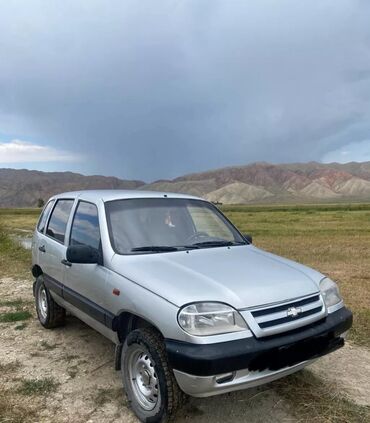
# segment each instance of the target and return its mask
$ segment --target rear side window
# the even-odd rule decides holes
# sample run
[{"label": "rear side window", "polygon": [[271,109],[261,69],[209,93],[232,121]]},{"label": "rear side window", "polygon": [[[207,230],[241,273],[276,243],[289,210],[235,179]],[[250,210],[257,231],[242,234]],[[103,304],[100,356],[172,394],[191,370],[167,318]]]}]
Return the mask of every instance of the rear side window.
[{"label": "rear side window", "polygon": [[101,249],[100,248],[100,231],[99,226],[98,211],[96,205],[86,202],[81,201],[78,205],[75,214],[72,225],[70,241],[70,245],[84,245],[89,246],[97,250]]},{"label": "rear side window", "polygon": [[37,229],[39,232],[43,232],[45,228],[46,222],[54,203],[54,200],[51,201],[50,200],[44,208],[39,219],[38,226],[37,224]]},{"label": "rear side window", "polygon": [[72,206],[74,200],[58,200],[52,212],[46,232],[47,235],[53,238],[62,243],[64,243],[66,227]]}]

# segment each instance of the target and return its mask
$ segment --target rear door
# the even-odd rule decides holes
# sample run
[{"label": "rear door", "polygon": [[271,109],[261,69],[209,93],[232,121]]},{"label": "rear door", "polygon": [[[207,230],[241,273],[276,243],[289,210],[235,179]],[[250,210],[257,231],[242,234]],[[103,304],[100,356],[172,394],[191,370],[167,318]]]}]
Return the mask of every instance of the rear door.
[{"label": "rear door", "polygon": [[55,202],[55,200],[50,200],[45,206],[40,216],[36,229],[34,233],[32,244],[32,264],[38,264],[42,269],[44,264],[45,242],[45,234],[44,234],[48,218]]},{"label": "rear door", "polygon": [[62,292],[61,290],[64,279],[65,266],[62,264],[62,260],[65,259],[66,251],[65,241],[67,228],[74,199],[57,199],[47,224],[43,243],[38,247],[43,247],[41,252],[42,256],[42,268],[44,275],[46,284],[57,294],[61,296]]},{"label": "rear door", "polygon": [[[107,277],[108,271],[102,264],[90,264],[70,263],[65,270],[65,284],[64,295],[65,299],[91,317],[103,324],[107,324],[105,307],[106,303],[105,281]],[[80,200],[76,206],[71,226],[69,241],[69,245],[86,245],[98,251],[103,258],[98,210],[96,205],[90,202]]]}]

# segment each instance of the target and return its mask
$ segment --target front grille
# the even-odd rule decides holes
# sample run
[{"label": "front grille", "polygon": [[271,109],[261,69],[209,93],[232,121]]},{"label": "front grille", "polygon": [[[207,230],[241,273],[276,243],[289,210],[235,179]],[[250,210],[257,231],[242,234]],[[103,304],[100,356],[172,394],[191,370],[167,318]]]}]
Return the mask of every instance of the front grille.
[{"label": "front grille", "polygon": [[[252,315],[255,319],[260,328],[266,328],[289,322],[320,312],[323,306],[319,295],[315,295],[315,296],[292,302],[286,304],[268,308],[260,310],[252,311]],[[293,308],[299,311],[297,315],[287,316],[288,310]]]},{"label": "front grille", "polygon": [[268,336],[273,334],[287,331],[313,322],[323,317],[326,313],[323,301],[319,293],[309,297],[293,300],[282,304],[267,306],[249,311],[251,320],[248,320],[257,337],[264,336]]}]

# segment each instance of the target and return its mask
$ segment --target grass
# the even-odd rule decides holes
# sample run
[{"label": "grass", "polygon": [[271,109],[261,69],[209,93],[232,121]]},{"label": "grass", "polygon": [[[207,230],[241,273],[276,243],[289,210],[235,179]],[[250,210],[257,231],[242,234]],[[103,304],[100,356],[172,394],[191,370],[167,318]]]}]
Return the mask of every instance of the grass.
[{"label": "grass", "polygon": [[253,213],[256,212],[282,212],[286,211],[291,213],[292,212],[300,213],[302,212],[308,214],[313,213],[319,211],[370,211],[370,203],[338,203],[326,204],[287,204],[279,205],[281,204],[271,205],[225,205],[221,206],[222,212],[237,211],[245,212],[246,210]]},{"label": "grass", "polygon": [[24,231],[33,231],[35,227],[36,223],[41,212],[41,209],[31,208],[0,208],[0,223],[7,231],[11,231],[17,233],[21,233]]},{"label": "grass", "polygon": [[47,341],[43,340],[40,343],[40,347],[41,345],[42,349],[50,351],[55,349],[57,346],[57,344],[49,344]]},{"label": "grass", "polygon": [[22,311],[8,312],[0,314],[0,323],[4,323],[15,322],[26,320],[32,317],[32,315],[29,311],[26,310]]},{"label": "grass", "polygon": [[0,300],[0,307],[14,307],[19,308],[25,305],[26,302],[22,299],[21,298],[17,298],[17,299],[4,300]]},{"label": "grass", "polygon": [[0,361],[0,373],[3,374],[7,373],[11,373],[18,369],[22,366],[20,362],[17,360],[15,361],[10,362],[6,363],[1,363]]},{"label": "grass", "polygon": [[79,372],[78,367],[79,366],[76,365],[69,367],[67,370],[68,375],[73,379],[77,376],[78,372]]},{"label": "grass", "polygon": [[30,276],[31,257],[30,252],[22,247],[12,240],[10,236],[6,231],[2,225],[0,219],[0,274],[4,276],[16,278],[26,278]]},{"label": "grass", "polygon": [[19,395],[0,386],[0,423],[29,423],[37,421],[37,404],[33,405],[32,407],[28,404],[24,404]]},{"label": "grass", "polygon": [[39,395],[48,394],[56,391],[59,384],[51,377],[40,379],[26,379],[22,380],[17,392],[23,395],[30,396],[35,395]]},{"label": "grass", "polygon": [[308,370],[300,372],[274,382],[272,384],[273,389],[281,396],[289,402],[294,405],[294,413],[299,417],[299,421],[305,422],[328,423],[368,422],[370,414],[370,407],[358,405],[349,400],[342,395],[338,394],[335,384],[325,383]]},{"label": "grass", "polygon": [[67,354],[63,356],[63,360],[64,360],[69,363],[74,360],[80,358],[80,356],[76,354]]},{"label": "grass", "polygon": [[20,324],[16,326],[15,326],[14,330],[21,331],[19,330],[24,330],[27,326],[27,324],[26,323],[22,323]]},{"label": "grass", "polygon": [[117,389],[118,388],[99,388],[96,392],[93,398],[93,402],[97,407],[101,407],[105,404],[112,401],[112,400],[116,400],[119,399],[120,403],[124,402],[123,394],[121,388]]},{"label": "grass", "polygon": [[21,234],[24,235],[24,231],[28,231],[30,235],[31,235],[41,211],[40,209],[14,209],[0,208],[0,274],[8,277],[29,278],[30,274],[31,259],[30,252],[26,250],[12,240],[11,235]]}]

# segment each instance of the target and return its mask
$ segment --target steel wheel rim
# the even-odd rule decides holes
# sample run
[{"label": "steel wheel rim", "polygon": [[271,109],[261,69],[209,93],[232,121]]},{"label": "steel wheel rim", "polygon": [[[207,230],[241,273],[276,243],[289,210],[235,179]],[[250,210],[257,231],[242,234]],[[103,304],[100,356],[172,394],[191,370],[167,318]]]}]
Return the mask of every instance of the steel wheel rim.
[{"label": "steel wheel rim", "polygon": [[149,411],[154,409],[160,400],[160,394],[158,377],[155,371],[154,364],[148,352],[142,347],[138,345],[137,347],[132,350],[128,359],[128,375],[131,388],[136,400],[144,410]]},{"label": "steel wheel rim", "polygon": [[38,294],[38,306],[39,312],[43,320],[44,319],[45,320],[47,318],[48,308],[47,296],[46,291],[44,287],[41,287]]}]

